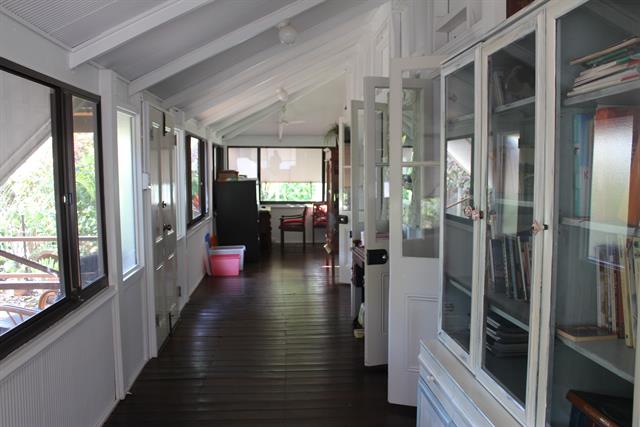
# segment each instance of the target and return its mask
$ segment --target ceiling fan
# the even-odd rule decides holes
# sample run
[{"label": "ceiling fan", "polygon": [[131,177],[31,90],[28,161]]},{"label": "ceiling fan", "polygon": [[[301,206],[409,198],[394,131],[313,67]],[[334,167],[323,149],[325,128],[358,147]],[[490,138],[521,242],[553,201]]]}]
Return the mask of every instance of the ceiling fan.
[{"label": "ceiling fan", "polygon": [[286,104],[284,104],[280,111],[278,122],[278,140],[281,142],[284,135],[284,130],[288,125],[299,124],[307,122],[303,120],[291,121],[286,120],[285,116],[286,112]]}]

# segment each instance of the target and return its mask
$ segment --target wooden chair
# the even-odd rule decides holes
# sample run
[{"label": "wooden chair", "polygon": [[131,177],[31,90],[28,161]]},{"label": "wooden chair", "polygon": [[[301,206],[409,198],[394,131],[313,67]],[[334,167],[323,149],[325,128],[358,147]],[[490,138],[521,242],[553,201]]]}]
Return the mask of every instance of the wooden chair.
[{"label": "wooden chair", "polygon": [[280,234],[281,252],[285,251],[284,250],[284,235],[285,231],[290,232],[302,232],[303,236],[303,251],[305,250],[306,242],[306,229],[305,225],[308,208],[309,207],[305,206],[302,214],[296,215],[282,215],[280,218],[280,226],[279,224]]},{"label": "wooden chair", "polygon": [[312,220],[312,245],[316,244],[315,243],[315,228],[321,228],[326,229],[328,221],[327,208],[327,204],[323,202],[319,203],[313,203]]}]

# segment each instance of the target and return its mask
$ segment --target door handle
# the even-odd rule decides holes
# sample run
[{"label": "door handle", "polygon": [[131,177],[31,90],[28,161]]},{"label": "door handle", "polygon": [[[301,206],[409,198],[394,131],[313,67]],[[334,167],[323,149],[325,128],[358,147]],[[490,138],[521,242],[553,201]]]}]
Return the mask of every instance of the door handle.
[{"label": "door handle", "polygon": [[172,231],[172,225],[170,224],[163,224],[163,231]]},{"label": "door handle", "polygon": [[341,224],[348,224],[349,222],[349,217],[346,215],[338,215],[338,223]]},{"label": "door handle", "polygon": [[164,201],[161,202],[161,207],[164,208],[168,207],[167,206],[167,203]]}]

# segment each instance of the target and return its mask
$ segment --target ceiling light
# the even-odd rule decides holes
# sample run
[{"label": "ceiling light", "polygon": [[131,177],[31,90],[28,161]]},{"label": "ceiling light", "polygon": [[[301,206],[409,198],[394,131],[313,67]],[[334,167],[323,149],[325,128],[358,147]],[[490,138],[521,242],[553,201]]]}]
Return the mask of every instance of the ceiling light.
[{"label": "ceiling light", "polygon": [[280,41],[283,44],[290,45],[294,44],[298,34],[297,30],[292,26],[290,25],[289,21],[285,21],[277,25],[279,32],[278,34]]}]

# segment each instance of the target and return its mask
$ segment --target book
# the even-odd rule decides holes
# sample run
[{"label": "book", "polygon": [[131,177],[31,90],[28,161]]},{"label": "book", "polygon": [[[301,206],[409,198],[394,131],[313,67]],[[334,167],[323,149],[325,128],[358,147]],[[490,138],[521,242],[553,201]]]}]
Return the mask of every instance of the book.
[{"label": "book", "polygon": [[615,59],[600,65],[586,69],[580,72],[576,80],[586,75],[591,75],[595,74],[600,73],[610,68],[625,64],[631,61],[640,60],[640,53],[634,52],[635,53],[626,54],[621,58]]},{"label": "book", "polygon": [[579,217],[585,217],[589,215],[590,194],[591,172],[591,156],[593,144],[593,119],[594,115],[591,113],[578,113],[573,116],[574,165],[574,216]]},{"label": "book", "polygon": [[640,37],[635,36],[615,44],[599,51],[588,54],[581,57],[576,58],[570,61],[570,64],[573,65],[581,64],[601,58],[606,58],[607,56],[622,52],[629,48],[634,47],[640,43]]},{"label": "book", "polygon": [[590,221],[603,223],[611,225],[637,227],[640,223],[640,198],[630,196],[640,194],[640,150],[638,150],[638,140],[640,136],[640,108],[634,107],[598,107],[594,119],[591,190],[590,199]]},{"label": "book", "polygon": [[[614,61],[612,66],[600,69],[592,68],[580,74],[574,81],[574,87],[578,87],[582,85],[605,77],[609,77],[626,71],[640,64],[640,55],[638,55],[638,59],[629,60],[618,63],[620,61]],[[632,58],[633,55],[629,55],[628,58]]]},{"label": "book", "polygon": [[563,337],[573,342],[581,342],[596,341],[617,339],[617,335],[612,333],[606,328],[600,327],[596,325],[584,325],[580,326],[558,326],[556,330],[558,335]]},{"label": "book", "polygon": [[636,65],[619,73],[603,78],[575,87],[567,93],[568,97],[574,96],[580,94],[586,93],[632,81],[638,80],[640,77],[640,66]]}]

